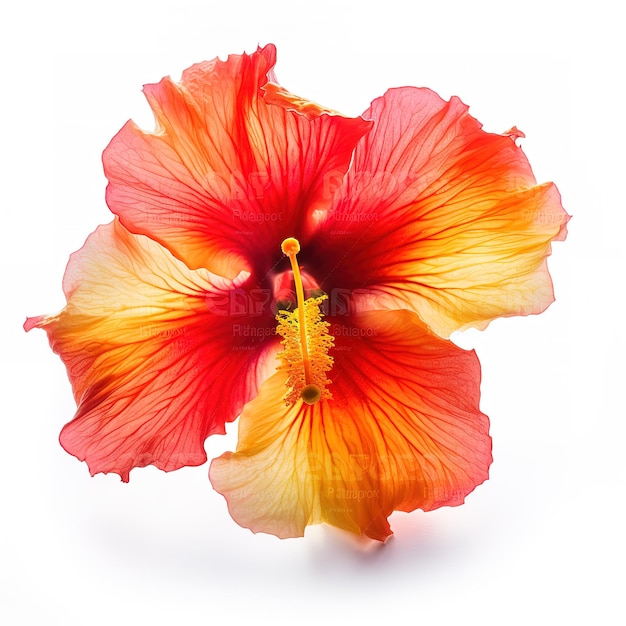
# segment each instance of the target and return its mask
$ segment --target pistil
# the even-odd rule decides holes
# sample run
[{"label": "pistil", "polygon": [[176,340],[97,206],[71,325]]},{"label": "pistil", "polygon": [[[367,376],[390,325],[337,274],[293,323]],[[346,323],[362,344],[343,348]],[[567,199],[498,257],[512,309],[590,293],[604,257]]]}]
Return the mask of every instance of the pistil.
[{"label": "pistil", "polygon": [[308,351],[305,314],[304,305],[304,290],[299,267],[296,255],[300,250],[300,246],[298,240],[294,238],[287,238],[282,242],[281,247],[284,254],[289,258],[292,269],[296,291],[298,316],[299,320],[300,338],[306,385],[311,385],[311,370]]},{"label": "pistil", "polygon": [[313,404],[324,398],[332,397],[326,388],[330,382],[325,375],[332,367],[332,357],[328,356],[328,350],[333,346],[333,338],[328,332],[328,323],[323,321],[320,306],[325,296],[305,300],[303,283],[297,258],[301,246],[296,238],[286,238],[281,245],[282,251],[290,260],[296,290],[297,308],[292,312],[282,311],[277,314],[278,326],[277,331],[283,338],[283,351],[278,355],[283,361],[282,369],[288,370],[288,383],[289,391],[286,399],[289,405],[300,397],[306,404]]}]

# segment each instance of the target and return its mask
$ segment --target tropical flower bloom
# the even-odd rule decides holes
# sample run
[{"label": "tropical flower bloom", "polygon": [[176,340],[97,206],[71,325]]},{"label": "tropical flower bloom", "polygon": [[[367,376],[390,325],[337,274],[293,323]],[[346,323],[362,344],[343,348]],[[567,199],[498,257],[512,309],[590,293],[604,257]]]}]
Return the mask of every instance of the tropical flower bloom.
[{"label": "tropical flower bloom", "polygon": [[59,437],[65,449],[88,464],[91,472],[116,472],[127,482],[131,468],[152,464],[166,471],[206,462],[204,440],[240,415],[238,447],[211,462],[211,484],[226,498],[231,515],[242,526],[284,537],[303,535],[306,525],[324,522],[383,541],[391,533],[387,517],[393,512],[457,505],[487,477],[492,455],[487,418],[479,409],[480,366],[474,352],[460,349],[448,339],[453,330],[485,326],[496,317],[540,313],[554,296],[546,264],[552,240],[564,239],[567,217],[554,184],[537,184],[525,155],[515,142],[522,133],[487,134],[457,97],[447,102],[426,88],[391,89],[358,118],[349,118],[288,93],[274,79],[275,48],[270,45],[252,54],[198,64],[185,71],[179,84],[167,78],[144,89],[156,119],[156,131],[147,133],[128,121],[104,152],[108,205],[116,217],[112,223],[99,227],[70,259],[63,283],[68,305],[60,314],[27,319],[25,328],[42,327],[67,367],[78,409]]}]

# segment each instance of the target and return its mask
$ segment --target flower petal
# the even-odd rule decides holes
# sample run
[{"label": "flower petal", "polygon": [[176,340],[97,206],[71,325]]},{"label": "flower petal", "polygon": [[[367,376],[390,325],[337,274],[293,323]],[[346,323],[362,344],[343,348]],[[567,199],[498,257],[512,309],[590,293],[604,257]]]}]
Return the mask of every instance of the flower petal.
[{"label": "flower petal", "polygon": [[373,119],[376,127],[357,144],[354,162],[319,233],[325,251],[312,262],[340,288],[376,289],[384,297],[377,300],[381,308],[406,307],[418,313],[434,332],[446,338],[455,330],[470,326],[484,327],[493,318],[542,312],[554,299],[546,262],[552,240],[565,238],[565,227],[568,217],[562,207],[558,191],[552,183],[537,185],[526,156],[514,142],[521,134],[514,128],[506,136],[486,133],[456,96],[447,103],[429,89],[406,88],[391,90],[375,101],[363,117]]},{"label": "flower petal", "polygon": [[[270,45],[253,53],[194,65],[184,72],[180,84],[166,78],[143,89],[156,117],[157,131],[145,132],[129,121],[106,148],[103,158],[108,183],[107,204],[130,231],[147,235],[164,245],[191,268],[203,267],[232,279],[242,270],[272,267],[267,251],[279,250],[280,241],[292,233],[302,236],[310,226],[311,214],[320,204],[327,207],[349,163],[355,143],[372,125],[368,121],[327,114],[328,110],[296,98],[267,84],[275,59],[275,48]],[[264,241],[263,249],[259,250],[258,241]]]},{"label": "flower petal", "polygon": [[236,453],[227,453],[212,462],[209,474],[214,488],[226,497],[231,515],[242,526],[283,537],[302,536],[307,525],[323,522],[382,541],[391,533],[387,519],[393,510],[434,509],[441,506],[462,504],[466,495],[487,478],[492,456],[487,417],[479,411],[480,366],[475,355],[429,333],[414,313],[407,311],[365,312],[354,317],[350,326],[333,323],[336,346],[334,367],[330,374],[333,398],[308,406],[299,401],[292,406],[284,405],[285,377],[282,371],[263,383],[258,396],[245,407],[239,422],[239,440]]},{"label": "flower petal", "polygon": [[[24,328],[42,327],[48,334],[51,345],[66,365],[78,407],[75,417],[61,432],[61,443],[67,451],[88,463],[91,473],[116,472],[127,482],[131,468],[152,464],[166,471],[206,462],[204,440],[213,433],[224,433],[224,423],[236,418],[244,404],[254,395],[264,374],[262,355],[272,352],[274,320],[244,312],[236,318],[219,309],[218,302],[239,286],[245,275],[233,283],[202,270],[190,271],[157,242],[129,233],[117,222],[97,228],[80,251],[71,256],[63,282],[68,304],[57,316],[30,318]],[[236,333],[236,326],[255,329],[257,333]]]}]

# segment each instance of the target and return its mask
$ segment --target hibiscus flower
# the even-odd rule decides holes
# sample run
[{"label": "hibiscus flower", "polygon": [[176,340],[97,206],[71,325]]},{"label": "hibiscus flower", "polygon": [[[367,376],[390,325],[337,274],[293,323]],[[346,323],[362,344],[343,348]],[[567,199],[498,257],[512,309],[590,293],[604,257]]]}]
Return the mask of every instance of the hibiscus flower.
[{"label": "hibiscus flower", "polygon": [[285,537],[302,535],[307,525],[324,522],[383,541],[391,532],[387,518],[393,512],[457,505],[488,476],[492,450],[487,418],[479,409],[480,365],[474,352],[461,349],[448,339],[453,330],[486,326],[493,318],[542,312],[554,298],[546,263],[552,240],[564,239],[567,217],[554,184],[538,185],[513,131],[501,135],[486,133],[457,97],[447,102],[426,88],[391,89],[358,118],[347,117],[286,92],[274,79],[275,48],[271,45],[250,54],[198,64],[185,71],[179,84],[168,78],[143,89],[156,118],[156,130],[147,133],[128,121],[104,152],[108,203],[116,219],[97,229],[70,259],[63,282],[68,304],[60,314],[27,319],[25,328],[41,327],[66,365],[77,404],[76,416],[63,429],[59,440],[66,450],[88,464],[91,473],[116,472],[127,482],[131,469],[151,464],[166,471],[207,461],[203,443],[210,434],[225,432],[225,423],[240,417],[237,449],[212,461],[211,484],[226,498],[232,517],[244,527]]}]

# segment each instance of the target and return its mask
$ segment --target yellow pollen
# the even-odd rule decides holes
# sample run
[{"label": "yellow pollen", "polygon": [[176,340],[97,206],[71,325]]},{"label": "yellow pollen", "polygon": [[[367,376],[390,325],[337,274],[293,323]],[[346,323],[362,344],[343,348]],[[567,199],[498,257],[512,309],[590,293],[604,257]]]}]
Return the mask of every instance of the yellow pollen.
[{"label": "yellow pollen", "polygon": [[278,367],[288,371],[286,404],[293,404],[299,397],[307,404],[313,404],[322,399],[333,397],[326,388],[330,382],[325,375],[332,367],[333,359],[328,354],[328,350],[332,348],[334,339],[328,332],[329,323],[323,321],[320,306],[326,296],[312,297],[305,301],[303,284],[296,256],[300,249],[300,244],[294,237],[283,240],[281,249],[290,259],[296,291],[297,307],[294,311],[279,311],[276,317],[278,322],[277,333],[283,337],[283,351],[277,356],[284,362]]}]

